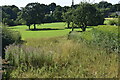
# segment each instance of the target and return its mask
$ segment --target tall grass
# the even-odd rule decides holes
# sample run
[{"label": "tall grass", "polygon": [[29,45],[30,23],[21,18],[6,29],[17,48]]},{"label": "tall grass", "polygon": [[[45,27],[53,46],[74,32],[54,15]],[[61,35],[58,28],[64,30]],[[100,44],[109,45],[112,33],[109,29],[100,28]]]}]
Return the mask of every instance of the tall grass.
[{"label": "tall grass", "polygon": [[[6,60],[8,60],[10,65],[14,67],[14,69],[7,73],[10,73],[10,77],[13,78],[110,78],[117,77],[118,71],[118,64],[117,54],[113,54],[115,53],[113,52],[110,54],[107,53],[102,49],[94,47],[88,47],[87,44],[76,42],[73,40],[68,40],[64,37],[56,37],[58,38],[54,38],[36,39],[38,40],[32,39],[28,39],[29,41],[28,43],[20,46],[21,45],[12,45],[7,47],[6,50]],[[5,77],[7,74],[6,72]]]}]

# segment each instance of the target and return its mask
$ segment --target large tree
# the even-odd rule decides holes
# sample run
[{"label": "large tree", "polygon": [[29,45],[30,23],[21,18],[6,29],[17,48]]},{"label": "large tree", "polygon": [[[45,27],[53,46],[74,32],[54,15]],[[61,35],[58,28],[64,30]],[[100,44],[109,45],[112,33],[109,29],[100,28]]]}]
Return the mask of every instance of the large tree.
[{"label": "large tree", "polygon": [[49,6],[49,10],[53,12],[54,12],[54,11],[56,7],[56,3],[52,3],[47,6]]},{"label": "large tree", "polygon": [[62,12],[63,14],[62,7],[61,6],[57,6],[54,11],[53,14],[54,19],[55,17],[55,21],[60,22],[61,22],[63,18],[62,17]]},{"label": "large tree", "polygon": [[88,3],[83,2],[81,3],[80,4],[76,10],[75,9],[74,16],[74,23],[79,27],[83,30],[81,31],[86,31],[87,26],[91,25],[95,25],[102,24],[104,20],[104,19],[101,15],[97,10],[95,7]]},{"label": "large tree", "polygon": [[43,22],[44,14],[45,16],[44,6],[39,3],[30,3],[26,5],[24,9],[23,7],[23,11],[22,9],[23,13],[22,18],[26,21],[26,25],[29,26],[29,30],[30,29],[30,25],[34,24],[32,25],[34,25],[34,29],[36,29],[36,24],[41,24]]},{"label": "large tree", "polygon": [[73,12],[74,10],[73,9],[69,9],[67,12],[63,13],[62,18],[63,16],[63,20],[67,23],[67,28],[70,28],[70,24],[73,20]]},{"label": "large tree", "polygon": [[7,25],[11,26],[16,25],[15,20],[17,19],[17,15],[19,11],[20,13],[20,10],[17,6],[13,5],[9,6],[2,6],[2,22]]}]

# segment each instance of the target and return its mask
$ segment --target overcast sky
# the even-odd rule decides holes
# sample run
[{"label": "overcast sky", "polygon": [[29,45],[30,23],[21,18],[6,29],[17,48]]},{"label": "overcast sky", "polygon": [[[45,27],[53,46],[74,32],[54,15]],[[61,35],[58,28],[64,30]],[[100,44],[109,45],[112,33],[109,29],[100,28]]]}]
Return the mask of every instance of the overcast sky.
[{"label": "overcast sky", "polygon": [[[23,7],[27,5],[26,4],[33,2],[37,2],[47,4],[49,4],[53,2],[57,4],[57,5],[66,6],[70,6],[72,4],[72,0],[0,0],[0,6],[3,5],[15,5],[19,7]],[[104,0],[105,1],[106,1],[113,4],[117,4],[120,0]],[[78,4],[82,1],[84,0],[74,0],[74,3],[77,4]],[[101,2],[99,1],[103,1],[101,0],[90,0],[90,1],[93,2],[94,1],[96,3]],[[89,1],[89,0],[87,0],[85,1]]]}]

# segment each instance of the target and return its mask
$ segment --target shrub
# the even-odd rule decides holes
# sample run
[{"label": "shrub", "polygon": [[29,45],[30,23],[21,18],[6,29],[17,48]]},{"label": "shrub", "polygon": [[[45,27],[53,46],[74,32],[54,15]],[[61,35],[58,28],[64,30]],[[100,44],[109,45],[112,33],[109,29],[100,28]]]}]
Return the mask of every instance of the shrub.
[{"label": "shrub", "polygon": [[110,20],[105,20],[104,24],[109,25],[118,25],[118,19],[108,19]]},{"label": "shrub", "polygon": [[100,30],[94,29],[93,30],[93,34],[92,32],[93,38],[92,43],[101,47],[109,50],[109,51],[113,51],[118,52],[118,34],[117,33],[105,32]]},{"label": "shrub", "polygon": [[99,28],[94,28],[90,31],[88,31],[80,33],[75,32],[70,35],[69,38],[69,39],[73,39],[77,41],[86,43],[88,46],[91,45],[93,45],[97,47],[97,46],[101,48],[106,49],[108,51],[113,51],[117,53],[118,51],[118,35],[117,31],[116,33],[114,32],[118,30],[113,28],[112,29],[109,25],[110,28],[108,29],[110,30],[105,30],[107,29],[109,28],[107,28],[103,29],[101,29],[105,27]]},{"label": "shrub", "polygon": [[4,52],[4,48],[10,44],[16,43],[15,44],[22,42],[21,41],[21,36],[19,32],[10,30],[5,27],[3,27],[2,30],[2,49],[3,53],[2,55],[3,59],[5,55]]}]

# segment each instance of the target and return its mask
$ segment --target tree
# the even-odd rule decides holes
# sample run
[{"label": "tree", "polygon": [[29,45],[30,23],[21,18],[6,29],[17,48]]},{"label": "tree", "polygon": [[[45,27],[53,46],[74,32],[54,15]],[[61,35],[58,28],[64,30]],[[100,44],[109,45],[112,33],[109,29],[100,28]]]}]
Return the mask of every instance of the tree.
[{"label": "tree", "polygon": [[101,8],[111,8],[112,4],[107,2],[108,1],[101,1],[100,3],[99,1],[98,7]]},{"label": "tree", "polygon": [[34,24],[32,25],[34,25],[34,29],[36,29],[36,24],[41,24],[43,21],[44,15],[45,17],[45,12],[43,7],[44,6],[39,3],[30,3],[26,5],[25,8],[23,8],[22,12],[23,10],[22,18],[26,21],[26,25],[29,26],[29,30],[30,29],[30,25]]},{"label": "tree", "polygon": [[17,19],[17,13],[20,12],[19,8],[17,6],[13,5],[9,6],[2,6],[2,19],[3,21],[2,22],[7,25],[11,26],[16,25],[14,21]]},{"label": "tree", "polygon": [[27,23],[25,22],[27,21],[23,20],[22,15],[23,14],[21,10],[19,13],[18,11],[17,18],[15,21],[16,24],[21,25],[25,25]]},{"label": "tree", "polygon": [[45,5],[46,4],[41,4],[41,6],[43,9],[45,14],[49,14],[50,13],[50,9],[49,6]]},{"label": "tree", "polygon": [[[86,31],[87,26],[90,25],[97,25],[101,23],[102,22],[102,24],[104,20],[101,15],[100,15],[95,7],[88,3],[85,3],[83,1],[75,11],[74,14],[74,23],[79,27],[83,30],[81,31]],[[102,21],[99,21],[98,17],[99,19],[100,17]]]},{"label": "tree", "polygon": [[54,12],[54,11],[56,7],[56,3],[53,3],[49,4],[49,7],[50,11]]},{"label": "tree", "polygon": [[64,6],[63,8],[63,12],[67,12],[70,8],[69,6]]},{"label": "tree", "polygon": [[102,13],[103,16],[104,14],[104,17],[108,17],[110,15],[108,14],[115,11],[115,10],[114,6],[110,3],[109,3],[106,1],[102,1],[97,4],[94,4],[97,9]]},{"label": "tree", "polygon": [[73,14],[73,9],[69,9],[67,12],[63,13],[63,15],[62,16],[64,21],[66,21],[68,29],[69,28],[71,27],[69,26],[72,21],[73,16],[72,18]]},{"label": "tree", "polygon": [[44,18],[44,23],[50,23],[55,21],[55,20],[52,14],[46,14]]},{"label": "tree", "polygon": [[57,22],[62,21],[62,7],[61,6],[57,6],[53,13],[53,16]]}]

